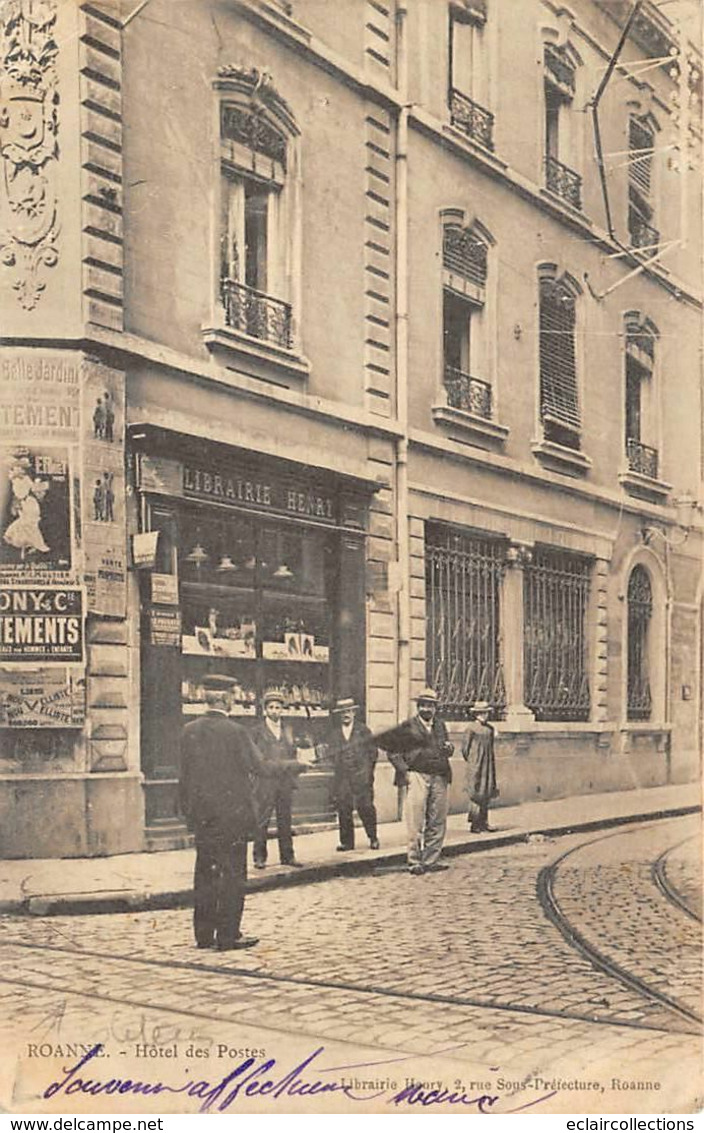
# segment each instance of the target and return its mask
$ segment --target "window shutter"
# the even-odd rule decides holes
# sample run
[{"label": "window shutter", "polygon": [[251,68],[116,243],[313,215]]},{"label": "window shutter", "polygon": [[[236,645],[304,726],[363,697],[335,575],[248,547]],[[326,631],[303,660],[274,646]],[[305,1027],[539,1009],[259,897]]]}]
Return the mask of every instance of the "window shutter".
[{"label": "window shutter", "polygon": [[574,338],[575,326],[575,303],[573,297],[563,288],[551,281],[542,281],[540,293],[540,374],[541,418],[549,417],[572,429],[579,429],[581,423],[578,399]]},{"label": "window shutter", "polygon": [[[652,153],[654,145],[654,136],[651,130],[636,118],[631,116],[629,123],[630,179],[638,190],[647,196],[650,192],[651,187]],[[645,151],[642,156],[637,156],[641,151]]]}]

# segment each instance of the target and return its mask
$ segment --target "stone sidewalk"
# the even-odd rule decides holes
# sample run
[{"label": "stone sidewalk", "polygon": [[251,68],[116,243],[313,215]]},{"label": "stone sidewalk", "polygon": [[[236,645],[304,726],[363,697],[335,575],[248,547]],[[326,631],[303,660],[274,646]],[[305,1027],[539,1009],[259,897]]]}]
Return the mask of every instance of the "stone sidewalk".
[{"label": "stone sidewalk", "polygon": [[[191,901],[194,850],[183,850],[119,855],[106,858],[4,861],[0,873],[0,912],[36,915],[101,913],[179,907]],[[542,838],[575,831],[595,830],[640,820],[691,813],[700,809],[700,789],[695,783],[526,803],[493,809],[489,817],[495,832],[472,836],[464,814],[449,816],[445,857],[516,843],[529,837]],[[276,840],[270,842],[270,864],[264,872],[250,870],[250,888],[259,890],[365,873],[383,866],[399,866],[405,861],[405,829],[403,823],[385,823],[379,828],[381,850],[369,851],[363,831],[357,830],[357,850],[347,853],[336,853],[337,831],[328,830],[296,836],[296,853],[304,868],[294,869],[276,864]]]}]

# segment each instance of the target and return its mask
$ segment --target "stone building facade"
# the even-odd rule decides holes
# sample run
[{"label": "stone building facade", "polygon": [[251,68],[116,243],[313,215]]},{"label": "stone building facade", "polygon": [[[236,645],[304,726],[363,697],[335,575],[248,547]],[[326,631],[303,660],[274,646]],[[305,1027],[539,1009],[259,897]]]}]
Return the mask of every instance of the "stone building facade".
[{"label": "stone building facade", "polygon": [[[201,675],[226,669],[237,682],[237,714],[248,721],[267,687],[280,689],[305,759],[317,757],[297,796],[301,822],[330,816],[323,742],[332,698],[353,694],[376,730],[409,713],[411,697],[430,682],[453,732],[459,734],[474,699],[490,700],[496,720],[502,799],[506,802],[697,779],[701,741],[701,483],[700,62],[689,26],[647,2],[638,9],[612,66],[631,5],[579,0],[569,10],[541,0],[291,0],[148,0],[148,4],[19,0],[3,16],[0,64],[2,191],[0,430],[2,434],[0,772],[1,854],[14,857],[96,855],[184,844],[176,799],[180,728],[202,706]],[[381,764],[376,781],[382,818],[397,817],[390,766]],[[463,806],[459,774],[452,805]]]}]

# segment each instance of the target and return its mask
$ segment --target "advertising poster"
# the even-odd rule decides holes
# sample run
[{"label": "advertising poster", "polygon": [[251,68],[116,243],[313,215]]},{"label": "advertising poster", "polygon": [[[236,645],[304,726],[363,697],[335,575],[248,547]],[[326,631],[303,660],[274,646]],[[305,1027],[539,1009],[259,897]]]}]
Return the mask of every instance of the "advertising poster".
[{"label": "advertising poster", "polygon": [[69,449],[41,443],[31,446],[0,447],[0,579],[19,579],[29,574],[36,575],[67,574],[71,568],[71,495]]},{"label": "advertising poster", "polygon": [[86,362],[83,371],[83,521],[84,574],[87,591],[88,608],[93,613],[124,617],[126,598],[126,539],[124,505],[124,376],[95,362]]},{"label": "advertising poster", "polygon": [[80,368],[74,358],[57,352],[20,350],[0,359],[0,580],[20,582],[29,576],[36,582],[43,580],[48,584],[66,581],[76,573],[75,534],[77,516],[75,512],[75,459],[80,438]]},{"label": "advertising poster", "polygon": [[18,671],[0,669],[0,727],[15,728],[81,728],[85,721],[85,678],[83,672],[57,667]]},{"label": "advertising poster", "polygon": [[84,595],[81,588],[0,587],[0,663],[45,663],[49,662],[80,663],[84,661]]}]

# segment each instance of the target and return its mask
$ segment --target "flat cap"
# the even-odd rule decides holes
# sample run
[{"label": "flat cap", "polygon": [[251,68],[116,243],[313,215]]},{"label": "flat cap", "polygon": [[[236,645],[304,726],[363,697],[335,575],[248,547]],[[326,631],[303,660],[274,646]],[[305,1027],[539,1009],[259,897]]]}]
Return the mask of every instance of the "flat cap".
[{"label": "flat cap", "polygon": [[235,683],[235,679],[225,674],[215,674],[209,673],[202,678],[201,685],[207,691],[231,691]]}]

